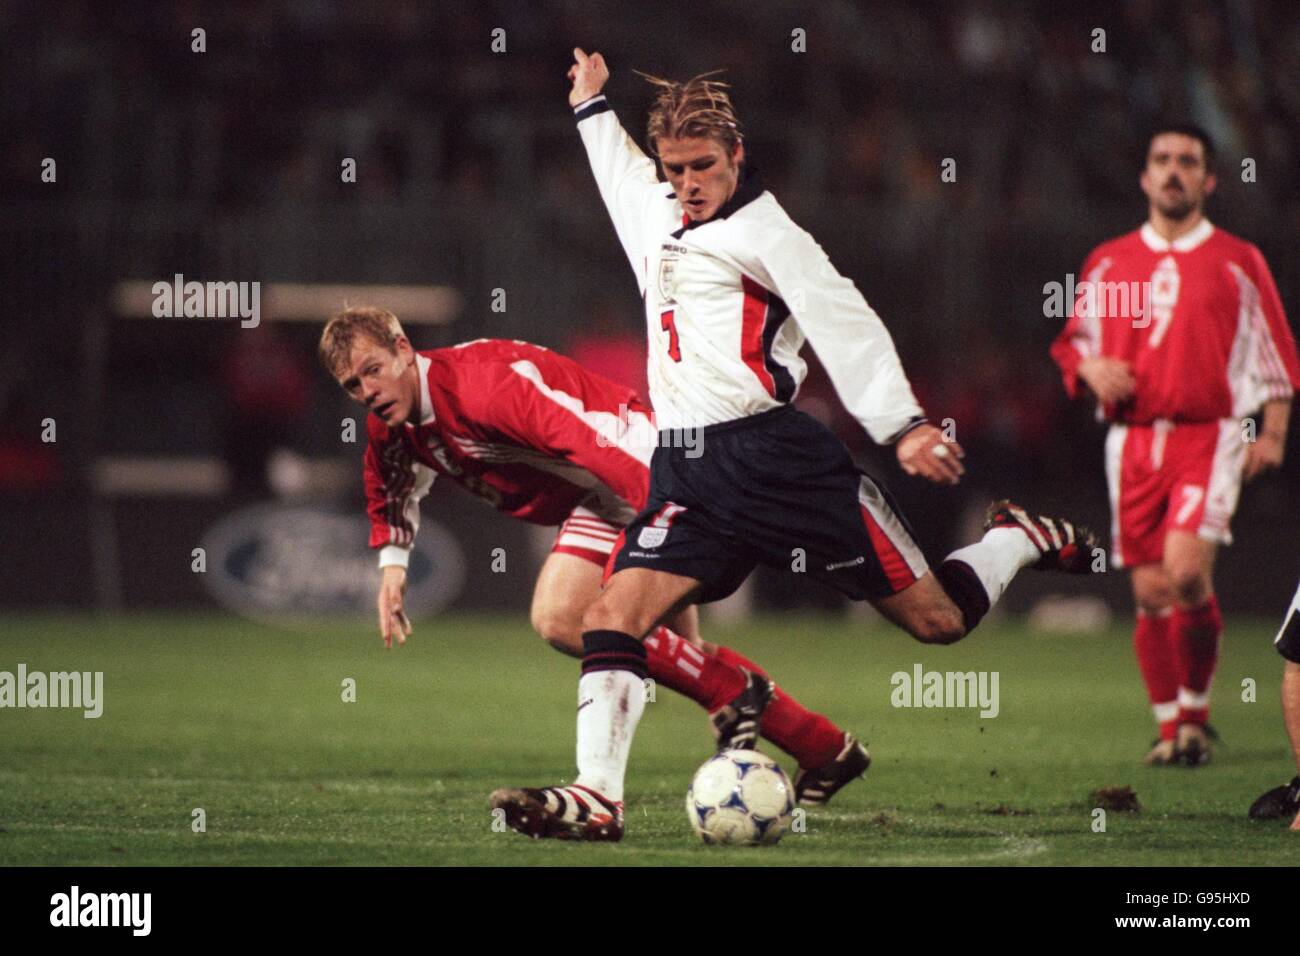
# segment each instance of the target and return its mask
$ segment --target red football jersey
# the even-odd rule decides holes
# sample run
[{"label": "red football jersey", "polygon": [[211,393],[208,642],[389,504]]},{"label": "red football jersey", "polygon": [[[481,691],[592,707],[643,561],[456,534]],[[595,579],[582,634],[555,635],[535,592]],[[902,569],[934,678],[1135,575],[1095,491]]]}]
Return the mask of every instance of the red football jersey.
[{"label": "red football jersey", "polygon": [[365,484],[371,528],[370,547],[410,546],[419,524],[418,504],[438,474],[444,475],[513,517],[543,525],[558,525],[581,503],[617,524],[626,523],[645,503],[655,434],[651,412],[631,390],[586,371],[575,362],[542,347],[518,341],[480,340],[459,346],[416,353],[421,385],[419,422],[391,429],[372,413],[367,418],[369,442],[365,458]]},{"label": "red football jersey", "polygon": [[1084,262],[1079,290],[1068,323],[1052,345],[1051,354],[1061,368],[1067,392],[1074,398],[1080,387],[1076,369],[1083,358],[1100,355],[1129,361],[1137,381],[1134,397],[1117,407],[1104,407],[1103,414],[1108,420],[1143,426],[1157,420],[1199,422],[1248,415],[1270,399],[1290,398],[1300,383],[1300,371],[1295,342],[1268,266],[1257,247],[1204,221],[1173,243],[1164,240],[1148,222],[1136,231],[1099,245]]}]

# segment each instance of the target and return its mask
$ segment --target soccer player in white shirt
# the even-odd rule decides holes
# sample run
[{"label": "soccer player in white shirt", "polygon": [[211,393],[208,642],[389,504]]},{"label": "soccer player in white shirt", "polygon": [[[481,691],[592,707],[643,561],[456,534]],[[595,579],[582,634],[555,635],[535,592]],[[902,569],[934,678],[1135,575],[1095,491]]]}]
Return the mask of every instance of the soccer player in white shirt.
[{"label": "soccer player in white shirt", "polygon": [[1260,796],[1249,810],[1250,819],[1265,820],[1292,817],[1291,831],[1300,831],[1300,586],[1298,586],[1291,605],[1273,644],[1285,660],[1282,687],[1282,705],[1284,722],[1292,748],[1298,774],[1287,784],[1273,789]]},{"label": "soccer player in white shirt", "polygon": [[798,354],[806,337],[816,350],[844,404],[876,442],[894,445],[903,470],[939,483],[956,483],[962,474],[962,449],[924,419],[885,326],[851,281],[840,275],[811,236],[796,225],[747,167],[743,137],[724,85],[700,76],[684,85],[650,78],[659,90],[648,131],[667,183],[622,128],[601,92],[610,74],[600,54],[575,50],[570,103],[599,188],[644,298],[649,336],[649,388],[662,441],[652,457],[650,495],[645,509],[629,525],[602,596],[584,613],[583,664],[578,697],[578,778],[568,787],[498,789],[490,798],[513,828],[534,837],[617,841],[623,834],[623,781],[632,738],[643,709],[644,635],[678,608],[724,598],[760,563],[786,569],[802,557],[807,573],[857,600],[869,599],[884,616],[924,643],[952,643],[970,631],[1023,566],[1088,572],[1096,538],[1068,521],[1033,516],[1006,501],[990,507],[983,539],[950,555],[933,573],[884,487],[860,472],[833,433],[791,405],[806,368]]}]

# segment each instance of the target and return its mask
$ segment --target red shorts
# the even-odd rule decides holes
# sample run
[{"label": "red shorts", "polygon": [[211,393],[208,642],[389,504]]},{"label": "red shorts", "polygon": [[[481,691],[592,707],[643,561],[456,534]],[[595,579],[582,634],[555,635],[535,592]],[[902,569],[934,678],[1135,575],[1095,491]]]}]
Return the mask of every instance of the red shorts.
[{"label": "red shorts", "polygon": [[575,508],[559,528],[552,552],[570,554],[592,562],[603,569],[614,551],[623,525],[613,523],[590,508],[580,505]]},{"label": "red shorts", "polygon": [[1176,423],[1161,420],[1147,426],[1113,424],[1106,439],[1106,467],[1112,518],[1112,562],[1115,567],[1130,567],[1163,561],[1165,535],[1171,531],[1185,531],[1226,546],[1232,542],[1229,525],[1239,497],[1245,442],[1240,422],[1232,418],[1214,422]]}]

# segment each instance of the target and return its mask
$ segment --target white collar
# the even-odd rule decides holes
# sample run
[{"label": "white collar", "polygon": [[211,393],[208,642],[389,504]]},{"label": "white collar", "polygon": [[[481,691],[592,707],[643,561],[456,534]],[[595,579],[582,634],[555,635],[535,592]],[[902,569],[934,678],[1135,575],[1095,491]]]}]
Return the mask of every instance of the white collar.
[{"label": "white collar", "polygon": [[415,356],[420,385],[420,416],[419,425],[426,426],[435,421],[435,415],[432,403],[428,381],[429,372],[431,365],[431,360],[417,352]]},{"label": "white collar", "polygon": [[1174,251],[1189,252],[1195,249],[1210,237],[1214,231],[1214,227],[1207,218],[1202,218],[1198,225],[1188,232],[1171,242],[1163,238],[1155,229],[1149,221],[1142,225],[1140,232],[1143,242],[1154,252]]}]

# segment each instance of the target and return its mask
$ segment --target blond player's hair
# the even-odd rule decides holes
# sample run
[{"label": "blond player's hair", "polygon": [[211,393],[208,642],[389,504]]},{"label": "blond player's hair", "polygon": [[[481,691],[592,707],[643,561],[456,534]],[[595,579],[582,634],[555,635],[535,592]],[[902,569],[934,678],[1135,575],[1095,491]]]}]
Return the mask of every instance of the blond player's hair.
[{"label": "blond player's hair", "polygon": [[395,314],[382,308],[371,306],[346,307],[330,319],[323,330],[318,348],[319,359],[329,373],[336,376],[344,369],[350,359],[354,345],[358,338],[369,338],[386,349],[396,352],[396,341],[405,334]]},{"label": "blond player's hair", "polygon": [[744,138],[728,92],[729,84],[710,78],[722,71],[712,71],[694,77],[684,83],[669,80],[637,72],[640,76],[657,89],[656,100],[649,113],[647,135],[650,148],[657,153],[657,143],[660,138],[707,137],[719,140],[730,155]]}]

